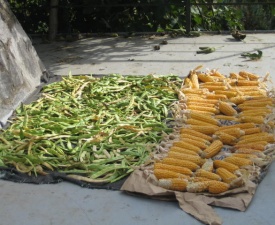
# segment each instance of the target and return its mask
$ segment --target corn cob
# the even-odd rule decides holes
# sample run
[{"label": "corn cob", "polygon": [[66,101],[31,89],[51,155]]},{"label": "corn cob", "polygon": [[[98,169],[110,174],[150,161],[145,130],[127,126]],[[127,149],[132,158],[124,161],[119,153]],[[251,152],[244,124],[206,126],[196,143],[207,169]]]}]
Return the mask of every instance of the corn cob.
[{"label": "corn cob", "polygon": [[250,80],[257,80],[261,77],[257,75],[246,71],[240,71],[239,74],[240,76],[246,78],[247,79],[248,78]]},{"label": "corn cob", "polygon": [[197,119],[190,118],[185,121],[187,123],[185,124],[192,125],[196,125],[211,126],[217,126],[210,123],[202,121]]},{"label": "corn cob", "polygon": [[232,156],[242,158],[249,158],[247,159],[254,158],[258,158],[258,156],[254,154],[250,154],[238,153],[234,153],[230,155]]},{"label": "corn cob", "polygon": [[220,94],[207,94],[206,97],[206,99],[211,99],[224,100],[228,99],[226,95]]},{"label": "corn cob", "polygon": [[223,144],[227,145],[231,145],[231,146],[236,144],[237,140],[237,138],[236,137],[231,135],[232,134],[225,133],[220,131],[220,132],[215,134],[213,138],[215,139],[216,138],[220,140]]},{"label": "corn cob", "polygon": [[233,90],[219,90],[215,91],[215,94],[219,94],[226,95],[229,99],[237,96],[238,94],[238,92]]},{"label": "corn cob", "polygon": [[[205,115],[197,113],[193,111],[192,110],[189,114],[190,117],[197,120],[208,123],[214,125],[218,126],[221,124],[216,119],[210,116]],[[198,124],[201,125],[203,124]]]},{"label": "corn cob", "polygon": [[210,86],[225,86],[226,87],[224,82],[222,81],[218,82],[220,81],[214,81],[216,82],[212,82],[200,83],[200,88],[204,88]]},{"label": "corn cob", "polygon": [[226,162],[228,162],[236,165],[240,167],[248,165],[252,165],[254,163],[249,159],[242,158],[230,156],[228,157],[227,157],[223,160]]},{"label": "corn cob", "polygon": [[251,90],[252,91],[243,90],[244,93],[243,94],[248,96],[255,97],[260,97],[267,96],[267,95],[264,91],[258,90],[255,91]]},{"label": "corn cob", "polygon": [[[216,91],[220,90],[224,90],[223,91],[227,89],[228,88],[224,85],[220,86],[216,85],[204,85],[203,88],[205,88],[209,90],[211,92],[213,92],[213,90],[216,94]],[[224,95],[223,93],[222,95]]]},{"label": "corn cob", "polygon": [[219,194],[227,191],[229,188],[230,187],[229,184],[225,183],[226,182],[216,181],[209,181],[208,190],[209,193],[215,194]]},{"label": "corn cob", "polygon": [[169,152],[177,152],[186,154],[197,155],[201,153],[201,151],[197,153],[197,152],[183,148],[174,146],[172,146],[169,148]]},{"label": "corn cob", "polygon": [[240,113],[239,112],[239,117],[246,116],[253,117],[257,116],[256,117],[258,116],[263,117],[267,117],[265,116],[271,113],[271,110],[267,108],[268,109],[254,110],[256,109],[252,110],[246,110]]},{"label": "corn cob", "polygon": [[201,73],[198,74],[198,79],[202,82],[214,82],[215,80],[215,79],[207,74]]},{"label": "corn cob", "polygon": [[202,169],[209,172],[213,172],[214,166],[213,160],[210,158],[209,160],[208,158],[202,166],[201,169]]},{"label": "corn cob", "polygon": [[202,157],[206,158],[209,159],[207,158],[212,158],[214,156],[219,153],[223,146],[223,143],[219,140],[214,140],[202,153]]},{"label": "corn cob", "polygon": [[238,105],[250,99],[252,97],[243,95],[241,96],[232,97],[228,100],[231,100],[229,101],[235,104]]},{"label": "corn cob", "polygon": [[199,89],[199,84],[198,77],[196,73],[191,73],[190,75],[190,79],[192,84],[192,88],[197,89]]},{"label": "corn cob", "polygon": [[224,168],[221,167],[216,169],[216,174],[218,174],[221,178],[223,182],[230,184],[233,180],[237,179],[237,176],[231,172]]},{"label": "corn cob", "polygon": [[229,103],[221,101],[219,103],[219,108],[220,112],[224,114],[225,115],[229,116],[233,116],[237,115],[237,112]]},{"label": "corn cob", "polygon": [[154,169],[162,169],[171,171],[186,175],[190,176],[194,173],[188,168],[179,166],[170,165],[156,162],[154,165]]},{"label": "corn cob", "polygon": [[212,139],[213,138],[201,132],[188,128],[182,128],[180,131],[181,134],[187,134],[191,135],[200,139],[205,139],[203,140],[211,141]]},{"label": "corn cob", "polygon": [[215,118],[219,120],[226,120],[231,121],[240,122],[240,119],[234,116],[220,115],[216,115]]},{"label": "corn cob", "polygon": [[188,168],[192,171],[194,171],[198,169],[200,167],[195,163],[191,162],[187,160],[183,160],[171,158],[165,157],[167,158],[162,159],[161,163],[171,165],[180,166]]},{"label": "corn cob", "polygon": [[270,99],[266,100],[259,100],[255,101],[257,100],[245,101],[244,103],[240,104],[239,103],[239,107],[244,106],[248,106],[261,107],[272,106],[273,104],[272,100]]},{"label": "corn cob", "polygon": [[187,103],[191,102],[189,103],[196,103],[194,104],[199,103],[214,104],[216,104],[218,103],[218,100],[216,99],[211,99],[200,98],[196,99],[187,99]]},{"label": "corn cob", "polygon": [[191,144],[200,148],[200,149],[204,149],[208,147],[210,144],[208,141],[201,140],[197,140],[186,138],[180,138],[180,141],[187,142],[185,143]]},{"label": "corn cob", "polygon": [[239,143],[236,144],[242,144],[261,141],[265,141],[269,143],[273,143],[274,141],[274,136],[270,134],[264,135],[265,134],[261,135],[260,136],[261,133],[258,134],[260,135],[257,136],[254,135],[254,136],[243,139],[237,142]]},{"label": "corn cob", "polygon": [[242,129],[253,128],[257,126],[253,123],[238,123],[240,124],[236,124],[228,126],[224,126],[218,127],[219,132],[220,131],[225,129],[234,128],[240,128]]},{"label": "corn cob", "polygon": [[168,154],[168,158],[180,159],[181,160],[186,160],[190,162],[196,163],[196,164],[201,166],[204,162],[204,161],[200,156],[196,156],[182,153],[174,152],[170,152],[169,150]]},{"label": "corn cob", "polygon": [[[180,138],[184,138],[184,139],[186,138],[198,141],[200,141],[208,145],[210,144],[210,141],[205,138],[199,137],[196,136],[191,134],[185,133],[180,133]],[[208,136],[207,137],[208,139]]]},{"label": "corn cob", "polygon": [[264,122],[264,118],[261,116],[241,116],[240,119],[241,122],[244,123],[248,122],[252,122],[256,124],[263,124]]},{"label": "corn cob", "polygon": [[204,111],[216,114],[220,113],[219,112],[219,110],[218,109],[214,107],[215,108],[211,107],[199,106],[195,105],[191,105],[187,108],[193,110]]},{"label": "corn cob", "polygon": [[181,178],[183,179],[188,177],[188,175],[186,175],[179,173],[168,170],[162,169],[154,169],[154,174],[157,179],[161,179],[174,178]]},{"label": "corn cob", "polygon": [[195,130],[193,131],[197,131],[206,135],[212,135],[214,134],[216,130],[218,130],[219,127],[217,126],[208,126],[194,125],[190,125],[189,128]]},{"label": "corn cob", "polygon": [[158,186],[162,187],[169,190],[180,191],[185,191],[187,186],[187,182],[188,183],[185,179],[175,178],[171,178],[169,179],[162,179],[158,180]]},{"label": "corn cob", "polygon": [[240,154],[253,154],[259,157],[260,157],[264,158],[265,156],[265,154],[261,151],[253,149],[243,149],[241,148],[237,150],[236,149],[235,153]]},{"label": "corn cob", "polygon": [[215,132],[215,135],[220,135],[218,134],[225,133],[231,135],[237,138],[239,138],[245,134],[245,133],[242,129],[238,128],[230,128],[221,130]]},{"label": "corn cob", "polygon": [[187,186],[186,188],[187,192],[196,193],[204,192],[208,190],[209,182],[211,181],[201,181],[197,182],[188,182]]},{"label": "corn cob", "polygon": [[196,146],[194,146],[191,144],[187,143],[183,141],[177,141],[173,143],[173,146],[184,148],[189,150],[194,151],[197,153],[198,153],[202,150],[198,147]]},{"label": "corn cob", "polygon": [[[187,108],[190,106],[196,104],[194,105],[205,107],[215,107],[215,104],[214,103],[200,102],[192,101],[188,101],[186,104]],[[213,114],[215,113],[210,113]]]},{"label": "corn cob", "polygon": [[229,76],[230,80],[231,79],[244,80],[246,78],[244,78],[238,74],[236,73],[230,73]]},{"label": "corn cob", "polygon": [[202,177],[207,178],[211,180],[216,180],[221,181],[221,177],[217,174],[201,169],[198,169],[195,173],[194,175],[197,177]]},{"label": "corn cob", "polygon": [[[214,116],[215,114],[215,113],[207,111],[203,111],[197,110],[191,109],[193,110],[189,110],[191,111],[202,114],[209,116]],[[206,107],[207,106],[203,106],[199,104],[198,104],[198,106]],[[187,107],[188,109],[188,104]]]},{"label": "corn cob", "polygon": [[215,168],[224,168],[233,173],[234,172],[239,169],[239,166],[236,165],[229,162],[228,162],[221,160],[214,160],[213,163]]},{"label": "corn cob", "polygon": [[181,91],[185,94],[191,93],[192,94],[200,95],[204,94],[204,90],[200,89],[186,88],[182,88]]},{"label": "corn cob", "polygon": [[[263,137],[270,136],[271,134],[267,132],[259,132],[261,133],[256,133],[245,135],[244,134],[241,138],[240,136],[240,141],[243,140],[247,140],[254,139],[256,137]],[[258,128],[260,129],[261,128],[257,127]]]},{"label": "corn cob", "polygon": [[257,141],[259,142],[247,143],[241,144],[239,143],[234,146],[234,148],[239,150],[240,149],[252,149],[260,151],[262,151],[266,148],[264,147],[269,143],[265,141]]},{"label": "corn cob", "polygon": [[259,81],[253,81],[242,79],[237,80],[239,81],[234,82],[235,85],[240,86],[248,86],[252,88],[250,89],[256,88],[254,87],[258,87],[259,83]]}]

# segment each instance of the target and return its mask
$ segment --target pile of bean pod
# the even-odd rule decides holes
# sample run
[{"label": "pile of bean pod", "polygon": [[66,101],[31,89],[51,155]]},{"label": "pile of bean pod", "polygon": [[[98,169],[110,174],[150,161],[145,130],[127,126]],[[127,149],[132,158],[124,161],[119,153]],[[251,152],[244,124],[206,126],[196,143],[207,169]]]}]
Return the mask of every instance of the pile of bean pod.
[{"label": "pile of bean pod", "polygon": [[175,75],[163,76],[123,76],[114,74],[100,78],[96,78],[92,76],[65,76],[61,82],[53,83],[44,87],[38,100],[28,105],[21,105],[16,111],[16,116],[10,119],[10,126],[0,132],[0,166],[14,167],[19,171],[31,175],[41,174],[45,175],[52,171],[63,172],[89,182],[113,182],[118,180],[132,172],[136,166],[143,165],[162,138],[162,134],[172,132],[171,128],[165,123],[169,114],[169,107],[176,99],[182,80]]}]

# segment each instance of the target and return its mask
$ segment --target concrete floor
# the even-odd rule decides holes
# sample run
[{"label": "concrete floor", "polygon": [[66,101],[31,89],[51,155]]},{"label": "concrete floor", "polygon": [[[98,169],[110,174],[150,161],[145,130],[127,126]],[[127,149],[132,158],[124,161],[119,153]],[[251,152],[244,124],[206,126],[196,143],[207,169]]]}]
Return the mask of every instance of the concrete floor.
[{"label": "concrete floor", "polygon": [[[50,44],[42,44],[35,39],[33,42],[38,54],[48,69],[55,74],[64,75],[69,73],[76,74],[107,74],[112,73],[140,75],[155,74],[175,74],[181,76],[187,75],[190,70],[201,64],[210,69],[218,68],[221,73],[237,72],[244,70],[262,75],[270,72],[273,81],[275,81],[275,65],[274,61],[275,43],[275,34],[247,34],[246,42],[238,42],[232,39],[230,35],[205,35],[195,38],[167,38],[169,44],[161,46],[159,51],[154,51],[153,46],[160,43],[163,38],[138,37],[125,39],[121,38],[93,38],[80,40],[76,42],[58,42]],[[0,198],[2,203],[0,209],[1,220],[0,225],[20,224],[37,225],[59,224],[104,225],[142,225],[162,225],[166,224],[181,225],[196,225],[201,223],[180,209],[177,202],[160,201],[132,196],[118,191],[87,189],[65,182],[49,185],[37,185],[16,183],[0,180]],[[268,173],[260,185],[251,203],[246,212],[241,212],[229,209],[215,208],[225,225],[241,225],[245,224],[256,225],[269,225],[274,224],[275,218],[274,210],[275,206],[275,196],[273,192],[275,185],[275,165],[272,164]],[[241,57],[240,54],[247,51],[253,51],[257,49],[263,50],[263,58],[258,61],[249,61]],[[202,46],[219,47],[216,52],[206,55],[197,55],[196,51]]]}]

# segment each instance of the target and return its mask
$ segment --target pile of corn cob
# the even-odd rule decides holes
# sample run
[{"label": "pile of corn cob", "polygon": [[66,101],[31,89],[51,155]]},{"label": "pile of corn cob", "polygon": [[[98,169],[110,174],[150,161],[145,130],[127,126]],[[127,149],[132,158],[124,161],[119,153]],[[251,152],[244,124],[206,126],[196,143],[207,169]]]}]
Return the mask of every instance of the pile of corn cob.
[{"label": "pile of corn cob", "polygon": [[154,156],[154,164],[151,170],[156,180],[157,185],[171,190],[193,192],[204,192],[214,194],[220,194],[232,189],[244,186],[248,181],[256,183],[260,181],[261,173],[271,162],[274,151],[275,141],[273,133],[274,123],[272,114],[274,103],[272,92],[268,90],[266,84],[267,78],[262,79],[257,75],[243,71],[226,76],[215,70],[200,72],[200,67],[190,71],[189,76],[185,78],[179,95],[179,100],[174,108],[175,119],[178,123],[173,134],[168,135],[163,140]]}]

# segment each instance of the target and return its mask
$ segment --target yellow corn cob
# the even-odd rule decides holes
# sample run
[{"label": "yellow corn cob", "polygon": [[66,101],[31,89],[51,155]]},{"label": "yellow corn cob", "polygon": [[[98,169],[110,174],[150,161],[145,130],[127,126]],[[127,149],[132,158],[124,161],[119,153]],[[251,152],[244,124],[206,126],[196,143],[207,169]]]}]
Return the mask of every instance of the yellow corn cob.
[{"label": "yellow corn cob", "polygon": [[199,95],[204,94],[204,90],[200,89],[186,88],[182,88],[181,90],[184,94],[188,94],[189,93]]},{"label": "yellow corn cob", "polygon": [[220,132],[215,134],[213,138],[215,139],[215,138],[220,140],[224,145],[235,145],[237,141],[237,138],[235,136],[229,135],[231,134],[225,133],[220,131]]},{"label": "yellow corn cob", "polygon": [[250,87],[253,88],[251,91],[245,91],[243,90],[244,93],[243,94],[248,96],[255,97],[260,97],[267,96],[267,95],[264,91],[258,90],[254,91],[252,90],[256,88]]},{"label": "yellow corn cob", "polygon": [[169,150],[168,154],[168,158],[180,159],[181,160],[186,160],[190,162],[196,163],[196,164],[201,166],[204,162],[204,160],[199,156],[191,155],[182,153],[174,152],[170,152]]},{"label": "yellow corn cob", "polygon": [[214,82],[200,83],[200,88],[204,88],[210,86],[225,86],[225,83],[222,81],[218,82],[220,81],[216,81]]},{"label": "yellow corn cob", "polygon": [[207,94],[206,97],[206,99],[211,99],[224,100],[228,99],[226,95],[220,94]]},{"label": "yellow corn cob", "polygon": [[264,147],[269,143],[265,141],[257,141],[259,142],[247,143],[241,144],[239,143],[234,146],[235,149],[253,149],[257,150],[262,151],[266,148]]},{"label": "yellow corn cob", "polygon": [[200,103],[213,104],[217,104],[218,102],[218,100],[216,99],[210,99],[201,98],[197,99],[187,99],[188,104],[189,102],[196,103]]},{"label": "yellow corn cob", "polygon": [[[197,113],[193,111],[192,110],[189,114],[189,116],[193,119],[194,119],[204,122],[218,126],[220,125],[219,121],[214,118],[210,116],[205,115]],[[203,124],[199,124],[197,125],[201,125]]]},{"label": "yellow corn cob", "polygon": [[[259,133],[256,133],[245,135],[240,138],[240,142],[242,140],[254,139],[256,137],[260,137],[258,136],[263,137],[270,136],[271,134],[267,132],[263,132],[263,131]],[[258,127],[257,127],[257,128],[261,129]]]},{"label": "yellow corn cob", "polygon": [[231,79],[244,80],[246,78],[244,78],[238,74],[236,73],[230,73],[229,76],[230,80]]},{"label": "yellow corn cob", "polygon": [[273,111],[269,108],[265,107],[261,107],[247,106],[240,106],[239,108],[242,112],[249,111],[253,110],[254,112],[256,111],[260,111],[270,113]]},{"label": "yellow corn cob", "polygon": [[246,78],[247,79],[248,78],[250,80],[257,80],[261,77],[257,75],[246,71],[240,71],[239,74],[240,76]]},{"label": "yellow corn cob", "polygon": [[248,165],[252,165],[254,163],[249,159],[242,158],[230,156],[223,159],[225,160],[223,161],[228,162],[234,164],[240,167]]},{"label": "yellow corn cob", "polygon": [[166,189],[177,191],[184,191],[186,190],[187,184],[188,182],[184,179],[176,178],[172,178],[170,179],[162,179],[158,180],[158,186],[162,187]]},{"label": "yellow corn cob", "polygon": [[197,153],[197,152],[183,148],[174,146],[172,146],[169,148],[169,152],[176,152],[188,154],[195,155],[199,155],[197,154],[201,153],[201,151]]},{"label": "yellow corn cob", "polygon": [[197,131],[206,135],[212,135],[214,134],[216,130],[218,130],[219,127],[217,126],[208,126],[194,125],[190,125],[189,128],[195,130],[193,131]]},{"label": "yellow corn cob", "polygon": [[202,138],[202,136],[198,137],[194,135],[187,133],[180,133],[180,138],[187,138],[192,139],[198,141],[200,141],[208,145],[210,144],[210,140],[212,139],[208,139],[208,135],[207,138],[206,140],[206,138]]},{"label": "yellow corn cob", "polygon": [[231,182],[237,178],[237,176],[231,172],[224,168],[221,167],[216,169],[216,174],[220,176],[223,182],[230,184]]},{"label": "yellow corn cob", "polygon": [[233,153],[232,156],[242,158],[249,158],[247,159],[254,158],[258,158],[258,156],[254,154],[250,154],[240,153]]},{"label": "yellow corn cob", "polygon": [[210,112],[216,114],[220,113],[219,112],[219,110],[215,107],[208,107],[196,105],[190,105],[188,108],[188,109],[193,110],[203,111]]},{"label": "yellow corn cob", "polygon": [[239,107],[244,106],[249,106],[262,107],[271,106],[273,103],[271,99],[267,100],[258,100],[256,101],[254,100],[248,101],[243,102],[245,103],[239,104]]},{"label": "yellow corn cob", "polygon": [[255,109],[257,110],[246,110],[240,113],[239,112],[239,117],[244,116],[253,116],[251,117],[256,116],[264,116],[264,117],[269,114],[270,114],[270,109],[263,110],[259,110]]},{"label": "yellow corn cob", "polygon": [[261,116],[242,116],[241,115],[240,120],[242,123],[251,122],[257,124],[263,124],[264,122],[264,118]]},{"label": "yellow corn cob", "polygon": [[265,96],[262,96],[258,97],[251,97],[249,100],[249,102],[255,102],[266,101],[270,101],[272,104],[274,101],[275,100],[271,97]]},{"label": "yellow corn cob", "polygon": [[181,134],[188,134],[198,138],[203,139],[209,141],[213,140],[211,139],[213,138],[205,134],[195,130],[188,128],[182,128],[180,131]]},{"label": "yellow corn cob", "polygon": [[260,157],[264,158],[265,156],[265,154],[261,151],[253,149],[243,148],[241,148],[237,150],[236,149],[235,153],[240,154],[253,154],[259,157]]},{"label": "yellow corn cob", "polygon": [[211,181],[206,181],[192,182],[193,181],[189,182],[188,183],[186,188],[187,192],[196,193],[204,192],[208,190],[209,182]]},{"label": "yellow corn cob", "polygon": [[180,138],[180,141],[187,142],[185,143],[191,144],[200,148],[200,149],[204,149],[208,147],[210,143],[207,141],[201,140],[197,140],[186,138]]},{"label": "yellow corn cob", "polygon": [[191,73],[190,75],[190,79],[192,83],[192,88],[197,89],[199,89],[199,84],[198,77],[196,73]]},{"label": "yellow corn cob", "polygon": [[249,86],[253,88],[258,87],[259,83],[259,81],[255,81],[247,80],[243,79],[242,81],[241,79],[237,81],[236,84],[238,86]]},{"label": "yellow corn cob", "polygon": [[[220,90],[224,90],[223,91],[227,89],[228,88],[224,85],[222,86],[214,85],[204,85],[203,88],[205,88],[209,90],[210,92],[215,91],[216,94],[216,91]],[[222,95],[224,95],[223,93]]]},{"label": "yellow corn cob", "polygon": [[217,70],[215,69],[216,70],[211,70],[212,74],[211,72],[211,76],[216,76],[214,77],[222,78],[224,80],[226,77]]},{"label": "yellow corn cob", "polygon": [[240,119],[234,116],[220,115],[216,115],[215,118],[219,120],[223,120],[234,121],[239,122],[240,120]]},{"label": "yellow corn cob", "polygon": [[200,102],[205,100],[205,96],[203,95],[188,94],[185,94],[186,100],[187,101],[200,101]]},{"label": "yellow corn cob", "polygon": [[215,194],[219,194],[227,191],[229,188],[230,187],[229,184],[225,183],[226,182],[216,181],[209,181],[208,190],[209,193]]},{"label": "yellow corn cob", "polygon": [[202,169],[209,172],[213,172],[214,167],[213,160],[210,158],[209,160],[208,158],[202,166],[201,169]]},{"label": "yellow corn cob", "polygon": [[232,128],[240,128],[242,129],[253,128],[257,126],[253,123],[239,123],[241,124],[236,124],[228,126],[224,126],[218,127],[217,131],[218,130],[220,131],[222,130]]},{"label": "yellow corn cob", "polygon": [[[189,110],[191,111],[202,114],[209,116],[213,116],[216,114],[212,112],[204,111],[197,110],[191,109],[193,110]],[[203,106],[199,104],[198,104],[198,106]],[[188,109],[188,104],[187,107]]]},{"label": "yellow corn cob", "polygon": [[200,102],[192,101],[190,101],[186,103],[187,107],[187,108],[191,105],[195,105],[205,107],[215,107],[215,104],[214,103]]},{"label": "yellow corn cob", "polygon": [[225,133],[231,135],[237,138],[239,138],[245,134],[245,133],[242,129],[237,127],[238,128],[232,127],[234,128],[230,128],[216,131],[215,134],[216,135],[220,135],[218,134]]},{"label": "yellow corn cob", "polygon": [[171,158],[165,157],[167,158],[162,159],[161,163],[167,164],[170,165],[180,166],[188,168],[193,171],[197,170],[199,167],[198,165],[194,163],[187,160],[183,160]]},{"label": "yellow corn cob", "polygon": [[179,166],[170,165],[156,162],[154,165],[154,169],[162,169],[171,171],[186,175],[190,176],[194,173],[188,168]]},{"label": "yellow corn cob", "polygon": [[179,173],[168,170],[162,169],[154,169],[154,174],[157,179],[161,179],[174,178],[181,178],[183,179],[188,177],[189,176]]},{"label": "yellow corn cob", "polygon": [[[273,143],[274,141],[274,136],[270,134],[267,134],[263,133],[262,135],[260,132],[258,136],[251,134],[252,136],[245,138],[237,142],[239,143],[236,144],[242,144],[261,141],[265,141],[269,143]],[[243,137],[245,137],[244,135]]]},{"label": "yellow corn cob", "polygon": [[221,177],[217,174],[201,169],[198,169],[195,173],[194,175],[197,177],[203,177],[207,178],[211,180],[216,180],[221,181]]},{"label": "yellow corn cob", "polygon": [[220,112],[224,114],[225,115],[229,116],[233,116],[237,115],[237,111],[228,103],[223,101],[220,101],[219,104],[219,108]]},{"label": "yellow corn cob", "polygon": [[190,88],[194,87],[193,86],[193,85],[190,79],[188,77],[184,79],[184,86]]},{"label": "yellow corn cob", "polygon": [[233,90],[218,90],[214,92],[217,94],[218,94],[226,95],[227,97],[228,98],[232,98],[237,96],[238,94],[238,92]]},{"label": "yellow corn cob", "polygon": [[235,104],[238,105],[250,99],[252,97],[243,95],[241,96],[232,97],[228,100],[231,100],[229,101]]},{"label": "yellow corn cob", "polygon": [[247,135],[254,134],[262,132],[261,128],[257,127],[253,128],[243,129],[244,134]]},{"label": "yellow corn cob", "polygon": [[219,153],[223,146],[223,143],[219,140],[214,140],[210,145],[210,146],[205,149],[202,153],[202,157],[206,158],[209,159],[207,158],[212,158],[214,156]]},{"label": "yellow corn cob", "polygon": [[197,153],[198,153],[202,150],[198,147],[196,146],[194,146],[191,144],[181,141],[177,141],[173,143],[173,146],[184,148],[189,150],[194,151]]},{"label": "yellow corn cob", "polygon": [[215,80],[215,79],[207,74],[201,73],[198,74],[198,79],[202,82],[214,82]]},{"label": "yellow corn cob", "polygon": [[236,165],[229,162],[228,162],[221,160],[214,160],[213,163],[215,168],[224,168],[233,173],[240,168],[239,167],[239,166]]},{"label": "yellow corn cob", "polygon": [[210,123],[202,121],[197,119],[189,118],[190,119],[186,119],[185,123],[189,125],[196,125],[211,126],[217,126]]}]

